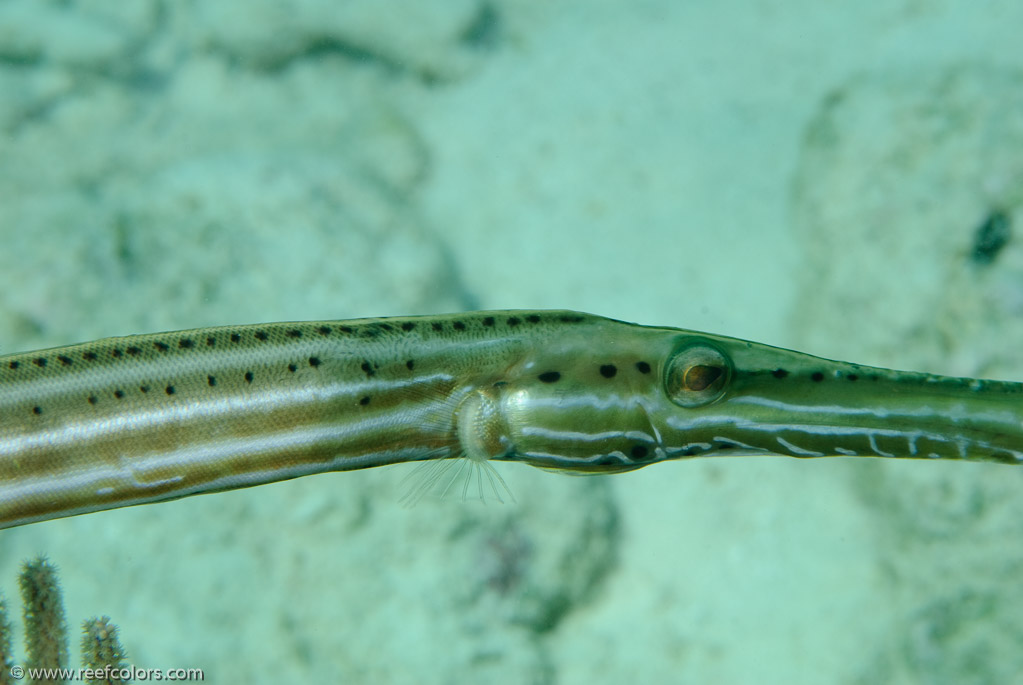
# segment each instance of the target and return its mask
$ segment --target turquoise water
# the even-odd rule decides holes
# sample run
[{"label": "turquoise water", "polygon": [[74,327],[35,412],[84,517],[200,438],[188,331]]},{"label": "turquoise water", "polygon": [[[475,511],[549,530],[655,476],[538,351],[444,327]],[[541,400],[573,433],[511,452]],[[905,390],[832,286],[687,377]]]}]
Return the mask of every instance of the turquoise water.
[{"label": "turquoise water", "polygon": [[[574,308],[628,320],[714,331],[863,363],[1023,381],[1023,247],[1012,239],[989,265],[973,260],[977,228],[996,210],[1020,226],[1023,183],[1023,55],[1014,50],[1023,9],[966,2],[866,2],[843,9],[810,2],[639,3],[363,0],[358,2],[48,3],[9,0],[0,5],[0,353],[107,336],[217,324],[440,312],[479,308]],[[485,683],[1023,683],[1023,505],[1023,471],[985,465],[760,459],[667,464],[623,476],[579,479],[503,465],[517,504],[424,502],[409,511],[399,505],[403,469],[338,474],[35,525],[0,533],[0,586],[12,597],[20,560],[43,552],[61,567],[70,621],[108,613],[121,628],[131,662],[142,667],[203,667],[208,682]]]}]

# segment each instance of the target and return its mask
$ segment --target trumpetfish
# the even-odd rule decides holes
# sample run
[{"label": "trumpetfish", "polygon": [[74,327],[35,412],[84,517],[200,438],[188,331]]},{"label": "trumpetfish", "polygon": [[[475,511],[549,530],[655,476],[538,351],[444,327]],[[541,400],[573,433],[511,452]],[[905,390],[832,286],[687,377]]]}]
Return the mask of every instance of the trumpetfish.
[{"label": "trumpetfish", "polygon": [[897,371],[829,360],[748,341],[675,328],[643,326],[572,311],[485,311],[450,315],[228,326],[115,338],[0,357],[0,528],[115,508],[263,484],[322,472],[353,470],[406,462],[465,463],[497,487],[490,461],[515,461],[551,470],[579,473],[618,473],[674,459],[735,455],[827,456],[950,459],[1018,464],[1023,460],[1023,384]]}]

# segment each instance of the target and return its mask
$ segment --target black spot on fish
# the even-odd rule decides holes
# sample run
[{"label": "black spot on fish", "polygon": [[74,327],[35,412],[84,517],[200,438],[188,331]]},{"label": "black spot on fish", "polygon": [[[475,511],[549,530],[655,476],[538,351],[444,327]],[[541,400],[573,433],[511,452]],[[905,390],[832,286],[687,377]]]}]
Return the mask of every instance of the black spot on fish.
[{"label": "black spot on fish", "polygon": [[259,330],[254,333],[255,338],[260,341],[265,341],[268,339],[268,335],[264,330]]},{"label": "black spot on fish", "polygon": [[161,341],[155,341],[154,346],[161,352],[165,352],[169,351],[169,346],[165,343]]},{"label": "black spot on fish", "polygon": [[343,325],[339,327],[340,331],[345,334],[350,334],[353,332],[353,328],[349,326],[345,325]]},{"label": "black spot on fish", "polygon": [[495,325],[495,318],[492,316],[487,316],[482,319],[482,324],[487,327],[491,327]]},{"label": "black spot on fish", "polygon": [[636,445],[632,447],[630,454],[632,459],[637,461],[646,459],[649,455],[649,450],[647,446],[643,445]]},{"label": "black spot on fish", "polygon": [[614,455],[602,455],[596,459],[590,462],[591,465],[596,466],[619,466],[623,463],[621,459]]},{"label": "black spot on fish", "polygon": [[44,358],[39,357],[41,358],[36,358],[32,361],[37,367],[44,368],[47,364],[47,360]]},{"label": "black spot on fish", "polygon": [[43,409],[39,406],[34,406],[32,410],[35,415],[41,415]]},{"label": "black spot on fish", "polygon": [[411,331],[415,328],[416,324],[413,322],[405,322],[401,324],[401,329],[405,332]]},{"label": "black spot on fish", "polygon": [[18,369],[20,365],[18,361],[10,361],[8,365],[8,369],[14,370]]},{"label": "black spot on fish", "polygon": [[316,368],[322,364],[321,360],[317,357],[313,356],[308,358],[308,362],[311,367]]},{"label": "black spot on fish", "polygon": [[211,387],[215,387],[217,382],[215,377],[211,375],[207,375],[207,382],[210,388]]},{"label": "black spot on fish", "polygon": [[370,402],[370,396],[366,395],[368,396],[363,396],[360,400],[360,405],[365,406],[369,404]]},{"label": "black spot on fish", "polygon": [[208,336],[206,339],[206,345],[209,347],[214,347],[216,342],[216,340],[214,336]]},{"label": "black spot on fish", "polygon": [[113,348],[111,351],[111,356],[115,358],[121,358],[123,355],[123,351],[119,348]]},{"label": "black spot on fish", "polygon": [[612,364],[606,364],[600,366],[599,371],[602,376],[609,379],[614,377],[617,373],[617,368]]},{"label": "black spot on fish", "polygon": [[368,360],[364,360],[360,366],[361,370],[365,373],[367,377],[371,377],[375,375],[375,370],[371,364]]},{"label": "black spot on fish", "polygon": [[517,326],[521,323],[521,319],[517,317],[512,316],[507,319],[507,325],[511,327]]},{"label": "black spot on fish", "polygon": [[249,371],[248,371],[244,374],[244,378],[246,382],[251,384],[253,382],[254,376],[253,372]]},{"label": "black spot on fish", "polygon": [[73,363],[71,359],[65,355],[58,355],[57,358],[64,366],[69,366]]},{"label": "black spot on fish", "polygon": [[584,321],[584,317],[579,315],[562,315],[558,317],[560,322],[567,323],[578,323]]},{"label": "black spot on fish", "polygon": [[88,351],[82,354],[83,360],[88,361],[94,361],[98,358],[95,352]]},{"label": "black spot on fish", "polygon": [[431,326],[433,330],[439,332],[443,330],[443,324],[438,322],[432,322]]},{"label": "black spot on fish", "polygon": [[317,331],[320,335],[325,336],[329,335],[332,331],[331,327],[325,326],[321,326],[317,328]]},{"label": "black spot on fish", "polygon": [[143,385],[139,387],[140,392],[144,393],[148,393],[149,391],[149,387],[145,385]]},{"label": "black spot on fish", "polygon": [[297,329],[289,329],[286,333],[287,336],[293,338],[302,338],[302,332]]},{"label": "black spot on fish", "polygon": [[236,343],[240,342],[241,338],[240,334],[238,333],[231,333],[230,336],[230,341],[234,343]]},{"label": "black spot on fish", "polygon": [[91,405],[95,405],[97,402],[96,396],[91,395],[87,398],[87,402]]},{"label": "black spot on fish", "polygon": [[192,349],[194,346],[194,340],[187,338],[183,338],[179,340],[178,345],[180,349]]},{"label": "black spot on fish", "polygon": [[778,379],[782,379],[788,376],[789,372],[782,368],[778,368],[772,371],[772,376]]},{"label": "black spot on fish", "polygon": [[858,376],[857,374],[847,374],[847,379],[850,381],[857,381],[859,377]]},{"label": "black spot on fish", "polygon": [[460,331],[464,331],[466,328],[465,323],[459,320],[457,320],[452,323],[454,329]]},{"label": "black spot on fish", "polygon": [[414,364],[415,366],[414,360],[410,359],[406,361],[406,366],[409,371],[412,371],[414,368]]},{"label": "black spot on fish", "polygon": [[988,460],[997,463],[1015,465],[1021,463],[1019,458],[1011,452],[996,452],[988,455]]},{"label": "black spot on fish", "polygon": [[650,373],[651,369],[650,364],[644,361],[640,361],[636,363],[637,370],[641,373],[646,374]]},{"label": "black spot on fish", "polygon": [[541,317],[535,314],[530,314],[525,317],[526,321],[532,324],[540,323]]},{"label": "black spot on fish", "polygon": [[173,385],[167,385],[165,388],[165,393],[169,396],[175,394],[176,391]]},{"label": "black spot on fish", "polygon": [[113,392],[115,398],[119,399],[123,399],[125,395],[124,391],[120,389],[118,389]]},{"label": "black spot on fish", "polygon": [[818,371],[811,374],[811,379],[815,382],[821,382],[824,378],[824,374]]},{"label": "black spot on fish", "polygon": [[547,383],[552,383],[556,382],[560,379],[561,375],[558,371],[548,371],[542,373],[538,375],[538,379],[542,382]]},{"label": "black spot on fish", "polygon": [[136,346],[128,346],[125,351],[129,355],[134,357],[141,354],[141,349]]},{"label": "black spot on fish", "polygon": [[293,373],[297,371],[297,367],[298,366],[293,363],[288,365],[288,370]]}]

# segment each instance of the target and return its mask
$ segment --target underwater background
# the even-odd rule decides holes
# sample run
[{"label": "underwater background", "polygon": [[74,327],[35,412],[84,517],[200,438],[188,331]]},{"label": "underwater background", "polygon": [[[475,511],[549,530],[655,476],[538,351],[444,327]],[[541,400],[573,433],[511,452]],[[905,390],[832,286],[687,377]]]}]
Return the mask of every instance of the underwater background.
[{"label": "underwater background", "polygon": [[[905,0],[850,3],[664,0],[345,0],[68,1],[4,0],[0,2],[0,354],[116,335],[235,323],[433,313],[492,308],[571,308],[636,322],[707,330],[863,364],[1023,381],[1023,240],[1010,234],[1023,223],[1023,3]],[[105,613],[120,626],[130,664],[204,669],[208,682],[476,683],[1023,684],[1023,469],[980,464],[760,458],[679,461],[613,477],[572,478],[499,463],[517,503],[425,501],[408,510],[399,504],[404,467],[324,475],[239,491],[41,523],[0,532],[0,586],[12,600],[20,561],[43,552],[61,569],[70,622]],[[1009,240],[990,240],[993,225]]]}]

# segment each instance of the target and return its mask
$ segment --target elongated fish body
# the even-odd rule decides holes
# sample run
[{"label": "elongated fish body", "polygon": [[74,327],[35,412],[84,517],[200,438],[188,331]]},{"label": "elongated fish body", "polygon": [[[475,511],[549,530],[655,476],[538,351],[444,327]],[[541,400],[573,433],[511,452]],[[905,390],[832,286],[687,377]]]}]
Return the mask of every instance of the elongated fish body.
[{"label": "elongated fish body", "polygon": [[491,460],[518,461],[549,469],[591,473],[621,472],[666,460],[711,455],[863,456],[958,459],[1018,463],[1023,459],[1023,384],[900,372],[832,361],[741,340],[671,328],[648,327],[567,311],[497,311],[438,316],[235,326],[116,338],[0,358],[0,527],[283,480],[319,472],[351,470],[404,462],[464,458],[479,465]]}]

